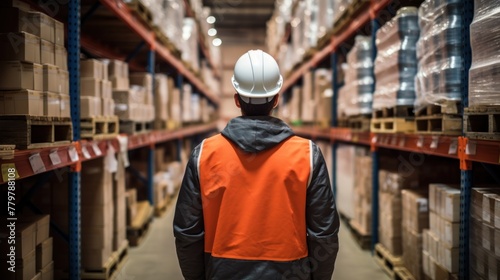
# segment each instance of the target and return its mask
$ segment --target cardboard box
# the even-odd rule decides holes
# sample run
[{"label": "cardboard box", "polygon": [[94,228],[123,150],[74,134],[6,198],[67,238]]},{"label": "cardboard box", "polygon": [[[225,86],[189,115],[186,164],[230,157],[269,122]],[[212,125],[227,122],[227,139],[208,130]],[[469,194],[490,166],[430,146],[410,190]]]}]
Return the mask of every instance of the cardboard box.
[{"label": "cardboard box", "polygon": [[91,227],[81,227],[82,233],[81,237],[82,239],[82,248],[93,250],[107,250],[111,251],[112,247],[113,229],[112,222],[105,226],[99,226],[95,225]]},{"label": "cardboard box", "polygon": [[60,112],[61,114],[60,107],[61,107],[60,102],[59,94],[50,92],[43,92],[44,112],[44,116],[53,117],[60,117]]},{"label": "cardboard box", "polygon": [[25,62],[15,61],[0,61],[0,90],[19,90],[23,89],[32,90],[39,90],[43,83],[42,75],[40,64],[29,63]]},{"label": "cardboard box", "polygon": [[28,21],[35,26],[35,29],[39,29],[40,33],[34,35],[38,35],[42,40],[45,40],[53,44],[55,40],[55,36],[54,19],[45,14],[37,12],[29,12],[28,17]]},{"label": "cardboard box", "polygon": [[33,64],[34,84],[34,90],[39,91],[43,91],[45,86],[44,71],[44,67],[40,64]]},{"label": "cardboard box", "polygon": [[452,273],[458,273],[459,263],[459,248],[451,248],[444,246],[442,246],[443,257],[443,267],[448,271]]},{"label": "cardboard box", "polygon": [[53,238],[51,237],[37,245],[36,250],[36,270],[39,271],[41,270],[52,262],[53,258]]},{"label": "cardboard box", "polygon": [[[15,249],[15,257],[18,259],[27,257],[30,253],[34,252],[36,244],[36,237],[35,232],[36,228],[36,224],[20,223],[15,222],[15,240],[16,244]],[[10,252],[10,245],[7,241],[8,235],[0,236],[0,250],[6,254]],[[10,231],[9,228],[5,229]],[[6,257],[5,255],[2,257]]]},{"label": "cardboard box", "polygon": [[67,52],[64,46],[56,45],[54,47],[54,55],[55,65],[61,69],[66,70],[68,70],[67,61]]},{"label": "cardboard box", "polygon": [[41,41],[40,39],[40,55],[41,59],[40,60],[41,64],[48,64],[55,65],[55,48],[54,44],[48,41],[42,39]]},{"label": "cardboard box", "polygon": [[106,248],[104,249],[87,249],[83,251],[82,250],[81,260],[81,264],[83,269],[91,270],[96,269],[97,271],[97,269],[101,270],[103,268],[110,257],[112,253],[112,249],[110,248]]},{"label": "cardboard box", "polygon": [[107,64],[108,73],[108,77],[110,80],[115,77],[120,78],[128,78],[128,64],[125,62],[118,60],[103,59],[101,60],[106,66]]},{"label": "cardboard box", "polygon": [[92,228],[95,227],[103,227],[112,225],[113,221],[113,206],[111,202],[107,204],[103,205],[82,205],[82,221],[81,223],[82,227]]},{"label": "cardboard box", "polygon": [[495,205],[496,201],[500,200],[500,195],[497,193],[500,192],[496,190],[491,193],[486,193],[483,195],[482,208],[482,216],[483,222],[489,225],[494,226],[495,224]]},{"label": "cardboard box", "polygon": [[26,3],[21,0],[5,0],[0,3],[0,7],[6,7],[10,8],[13,7],[18,8],[24,11],[29,11],[30,9],[30,8],[29,4]]},{"label": "cardboard box", "polygon": [[94,59],[89,59],[85,60],[81,60],[80,63],[80,74],[81,78],[95,78],[93,79],[101,80],[103,76],[103,65],[101,61]]},{"label": "cardboard box", "polygon": [[101,96],[101,80],[100,80],[96,78],[89,77],[87,78],[80,78],[80,96],[90,96],[100,98]]},{"label": "cardboard box", "polygon": [[0,60],[16,60],[36,63],[40,63],[41,59],[40,55],[40,38],[34,35],[27,33],[23,32],[17,33],[11,32],[13,33],[0,34],[0,49],[3,49],[0,53]]},{"label": "cardboard box", "polygon": [[114,111],[115,105],[114,100],[110,98],[102,98],[101,102],[102,104],[102,115],[105,116],[112,116],[114,115]]},{"label": "cardboard box", "polygon": [[442,240],[447,247],[458,247],[460,242],[459,243],[460,227],[460,223],[453,223],[442,219],[444,227],[444,237]]},{"label": "cardboard box", "polygon": [[113,90],[117,90],[124,91],[129,89],[129,81],[128,77],[110,77],[110,81],[112,82],[112,86]]},{"label": "cardboard box", "polygon": [[105,80],[101,80],[101,97],[103,98],[107,98],[112,99],[113,97],[113,92],[112,85],[111,81]]},{"label": "cardboard box", "polygon": [[43,67],[43,91],[47,91],[55,93],[59,93],[60,91],[60,84],[58,80],[59,76],[57,66],[49,64],[44,64]]},{"label": "cardboard box", "polygon": [[3,108],[0,108],[0,114],[5,115],[24,115],[39,116],[43,116],[44,110],[43,94],[39,91],[27,90],[21,90],[19,91],[8,91],[0,92],[0,96],[2,97],[3,101],[0,105],[0,107],[3,103]]},{"label": "cardboard box", "polygon": [[36,252],[37,251],[33,250],[25,256],[20,259],[16,259],[16,278],[19,279],[31,279],[35,277],[36,273]]},{"label": "cardboard box", "polygon": [[54,278],[54,262],[52,261],[45,267],[40,271],[41,273],[41,280],[53,280]]},{"label": "cardboard box", "polygon": [[403,204],[403,218],[404,226],[413,231],[420,233],[424,229],[429,227],[429,212],[427,194],[425,191],[420,191],[402,190]]},{"label": "cardboard box", "polygon": [[35,224],[35,245],[38,245],[49,238],[50,219],[50,215],[32,215],[28,216],[22,216],[22,220],[21,223]]},{"label": "cardboard box", "polygon": [[64,46],[65,39],[64,38],[65,32],[64,25],[62,22],[55,20],[54,21],[54,43],[59,46]]},{"label": "cardboard box", "polygon": [[58,84],[59,90],[58,92],[63,95],[69,95],[69,72],[60,68],[58,68]]},{"label": "cardboard box", "polygon": [[68,95],[59,95],[60,105],[60,112],[61,117],[65,117],[67,118],[71,117],[70,98],[70,96]]},{"label": "cardboard box", "polygon": [[494,248],[495,240],[494,241],[495,235],[495,228],[485,223],[482,223],[482,247],[488,251],[493,252],[494,252]]},{"label": "cardboard box", "polygon": [[495,215],[494,222],[495,228],[500,229],[500,201],[499,199],[495,199]]},{"label": "cardboard box", "polygon": [[33,280],[41,280],[42,278],[42,274],[43,273],[39,272],[35,275],[35,277],[31,279]]},{"label": "cardboard box", "polygon": [[11,33],[24,32],[32,34],[40,38],[40,26],[30,20],[29,16],[29,12],[25,10],[13,7],[3,7],[0,11],[0,17],[5,24],[0,25],[0,33]]},{"label": "cardboard box", "polygon": [[459,222],[460,220],[460,190],[454,189],[448,189],[444,192],[443,196],[444,202],[443,201],[444,207],[442,214],[442,217],[446,220],[450,222]]},{"label": "cardboard box", "polygon": [[80,99],[80,114],[81,118],[90,118],[98,116],[101,116],[101,99],[97,97],[87,96],[81,96]]}]

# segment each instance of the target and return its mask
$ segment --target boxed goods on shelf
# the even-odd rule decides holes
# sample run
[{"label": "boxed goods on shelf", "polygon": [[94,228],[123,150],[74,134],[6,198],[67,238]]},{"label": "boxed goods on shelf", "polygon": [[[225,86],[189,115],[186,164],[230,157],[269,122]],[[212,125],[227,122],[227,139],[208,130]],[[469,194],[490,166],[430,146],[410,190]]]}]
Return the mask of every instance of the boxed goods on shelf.
[{"label": "boxed goods on shelf", "polygon": [[21,115],[40,116],[44,116],[44,103],[43,96],[42,92],[38,91],[28,90],[20,90],[18,91],[4,91],[0,92],[0,98],[2,106],[0,106],[0,115]]},{"label": "boxed goods on shelf", "polygon": [[403,209],[402,213],[403,229],[402,235],[403,245],[403,259],[404,265],[409,271],[415,279],[423,279],[423,258],[422,249],[423,245],[422,234],[422,230],[429,228],[429,216],[428,197],[427,190],[402,190],[402,201]]},{"label": "boxed goods on shelf", "polygon": [[314,73],[314,92],[315,104],[317,104],[317,109],[315,115],[316,123],[320,124],[322,127],[326,127],[330,126],[331,118],[332,95],[333,97],[331,78],[332,75],[330,70],[326,69],[317,69]]},{"label": "boxed goods on shelf", "polygon": [[313,72],[306,72],[303,77],[303,81],[300,108],[301,116],[301,121],[310,123],[314,121],[315,102],[313,90]]},{"label": "boxed goods on shelf", "polygon": [[0,49],[2,49],[2,52],[0,52],[0,60],[16,60],[36,63],[40,63],[41,59],[40,55],[40,38],[37,36],[29,33],[23,32],[16,33],[12,32],[13,33],[6,33],[0,34]]},{"label": "boxed goods on shelf", "polygon": [[40,42],[40,63],[45,64],[55,64],[55,46],[52,42],[41,39]]},{"label": "boxed goods on shelf", "polygon": [[155,91],[154,95],[155,101],[154,103],[155,107],[155,119],[165,121],[168,119],[168,106],[169,98],[168,100],[169,90],[169,79],[166,75],[162,74],[155,74]]},{"label": "boxed goods on shelf", "polygon": [[375,91],[373,95],[373,109],[390,108],[401,105],[408,106],[413,106],[415,99],[415,77],[417,70],[416,44],[419,37],[418,14],[418,10],[413,7],[405,7],[398,10],[397,15],[378,30],[376,38],[377,54],[374,64],[374,69],[376,80]]},{"label": "boxed goods on shelf", "polygon": [[336,174],[343,174],[343,176],[336,176],[336,180],[337,190],[336,194],[337,202],[337,207],[342,215],[349,219],[354,218],[355,207],[353,203],[355,194],[354,189],[354,182],[356,165],[355,164],[355,156],[357,147],[345,144],[338,144],[337,149],[337,153]]},{"label": "boxed goods on shelf", "polygon": [[500,9],[495,1],[491,1],[487,0],[483,1],[476,0],[474,3],[474,19],[470,26],[470,34],[472,54],[472,63],[469,75],[469,106],[484,105],[500,105],[500,96],[498,92],[499,82],[500,56],[500,52],[498,48],[498,41],[500,37],[500,31],[499,26],[500,20]]},{"label": "boxed goods on shelf", "polygon": [[196,21],[192,18],[187,17],[183,19],[182,36],[184,48],[181,48],[182,52],[182,60],[187,62],[192,67],[195,72],[198,72],[200,68],[199,62],[198,39],[198,31]]},{"label": "boxed goods on shelf", "polygon": [[49,117],[60,117],[61,115],[61,106],[60,101],[59,94],[50,92],[43,92],[43,96],[44,102],[43,101],[44,107],[44,114],[42,115]]},{"label": "boxed goods on shelf", "polygon": [[429,230],[423,230],[423,250],[424,266],[423,268],[424,274],[432,279],[448,279],[453,273],[458,273],[459,253],[459,247],[460,195],[460,191],[457,186],[441,184],[429,184]]},{"label": "boxed goods on shelf", "polygon": [[374,81],[372,76],[373,64],[371,56],[372,54],[372,46],[370,37],[362,36],[357,35],[355,39],[355,44],[347,56],[347,61],[345,73],[345,84],[339,91],[339,107],[343,107],[345,108],[343,112],[346,116],[352,116],[362,114],[371,114],[372,110],[372,104]]},{"label": "boxed goods on shelf", "polygon": [[406,176],[399,173],[386,170],[379,170],[379,230],[380,243],[392,254],[397,256],[402,254],[402,225],[403,221],[402,212],[402,189],[410,189],[418,187],[418,172],[413,172],[410,176]]},{"label": "boxed goods on shelf", "polygon": [[57,66],[49,64],[44,64],[43,67],[43,91],[47,91],[55,93],[60,93],[61,89],[60,84],[58,80],[59,78],[58,70]]},{"label": "boxed goods on shelf", "polygon": [[53,238],[51,237],[45,240],[36,246],[36,270],[39,271],[46,267],[53,261]]},{"label": "boxed goods on shelf", "polygon": [[356,150],[355,157],[355,164],[356,168],[354,172],[354,216],[351,221],[351,225],[359,230],[361,235],[370,235],[371,231],[372,211],[371,207],[372,203],[372,173],[365,170],[371,170],[372,162],[372,158],[368,154],[368,150],[360,148]]},{"label": "boxed goods on shelf", "polygon": [[460,10],[460,1],[447,1],[443,2],[427,0],[419,7],[419,15],[420,37],[417,43],[418,72],[416,78],[416,95],[415,106],[417,110],[429,104],[438,104],[449,101],[456,102],[461,100],[461,88],[463,79],[462,58],[462,14]]},{"label": "boxed goods on shelf", "polygon": [[473,188],[471,194],[470,238],[469,242],[470,246],[471,271],[472,275],[477,275],[476,278],[494,279],[498,279],[498,270],[500,262],[500,248],[498,240],[500,239],[500,188],[496,187],[492,188]]},{"label": "boxed goods on shelf", "polygon": [[43,71],[42,65],[36,63],[32,63],[17,61],[0,61],[0,90],[19,90],[23,89],[40,91],[44,90],[43,79]]}]

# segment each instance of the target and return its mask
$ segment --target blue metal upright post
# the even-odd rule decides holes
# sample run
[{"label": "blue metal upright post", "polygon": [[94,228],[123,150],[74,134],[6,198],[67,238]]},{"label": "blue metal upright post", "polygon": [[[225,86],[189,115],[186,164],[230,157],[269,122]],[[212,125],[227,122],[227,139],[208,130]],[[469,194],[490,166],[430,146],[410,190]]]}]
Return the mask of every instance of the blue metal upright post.
[{"label": "blue metal upright post", "polygon": [[[71,115],[73,127],[73,141],[80,141],[80,0],[70,0],[68,8],[68,64],[70,87],[70,97]],[[80,172],[79,168],[82,165],[73,168],[69,175],[69,210],[69,279],[74,280],[80,279],[81,240],[80,237]]]},{"label": "blue metal upright post", "polygon": [[[338,70],[337,66],[338,62],[338,55],[336,52],[332,52],[330,58],[331,59],[332,77],[331,86],[332,84],[332,94],[331,109],[332,107],[331,115],[332,113],[331,122],[331,127],[335,127],[338,125],[337,120],[337,114],[338,98],[339,86],[337,81],[338,79]],[[332,190],[336,200],[337,186],[336,181],[337,173],[336,167],[337,159],[337,143],[333,141],[332,146],[332,172],[331,176]]]},{"label": "blue metal upright post", "polygon": [[[155,161],[155,145],[153,142],[148,148],[148,158],[147,173],[148,177],[147,179],[148,199],[151,205],[154,205],[154,183]],[[154,80],[155,70],[155,52],[153,48],[148,51],[148,61],[147,70],[152,76],[152,88],[154,89],[155,84],[155,78]],[[153,95],[154,91],[153,89]]]},{"label": "blue metal upright post", "polygon": [[[462,168],[461,173],[460,213],[460,248],[459,271],[459,279],[470,279],[470,274],[469,266],[470,264],[470,230],[470,211],[472,180],[473,174],[472,167],[470,164],[469,168]],[[462,19],[461,26],[462,55],[461,53],[462,63],[462,77],[461,86],[462,98],[461,115],[464,111],[463,108],[468,106],[469,78],[469,70],[471,65],[472,55],[470,43],[470,25],[473,19],[474,7],[474,1],[462,0],[460,6]]]},{"label": "blue metal upright post", "polygon": [[[378,235],[379,213],[379,200],[378,196],[379,188],[379,181],[378,177],[379,173],[379,153],[374,145],[372,148],[372,249],[372,253],[374,252],[375,246],[378,242]],[[372,61],[376,61],[375,60],[377,54],[376,43],[375,45],[376,37],[376,33],[380,27],[378,22],[376,18],[372,18],[371,23],[372,56]],[[373,84],[372,89],[372,94],[375,89],[375,75],[372,69]]]}]

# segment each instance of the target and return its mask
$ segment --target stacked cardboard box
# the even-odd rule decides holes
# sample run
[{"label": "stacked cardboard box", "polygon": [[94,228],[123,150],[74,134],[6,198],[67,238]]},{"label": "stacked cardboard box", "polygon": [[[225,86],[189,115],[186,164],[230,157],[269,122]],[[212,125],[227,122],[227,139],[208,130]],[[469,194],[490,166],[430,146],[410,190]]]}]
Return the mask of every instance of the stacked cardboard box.
[{"label": "stacked cardboard box", "polygon": [[126,207],[127,225],[131,225],[132,222],[135,218],[137,214],[137,190],[134,188],[129,188],[131,189],[127,189],[125,193]]},{"label": "stacked cardboard box", "polygon": [[114,215],[113,198],[113,190],[112,173],[108,171],[104,157],[85,162],[82,164],[81,185],[81,233],[82,255],[82,268],[87,269],[102,269],[113,252],[113,219]]},{"label": "stacked cardboard box", "polygon": [[67,56],[64,46],[64,24],[42,13],[29,11],[21,4],[8,7],[1,7],[0,16],[5,20],[0,29],[0,72],[0,115],[23,115],[57,117],[70,117],[69,94],[69,77],[66,64]]},{"label": "stacked cardboard box", "polygon": [[[114,77],[113,80],[117,81],[115,85],[113,82],[113,90],[112,94],[115,104],[114,112],[118,116],[120,120],[126,121],[143,122],[149,122],[154,120],[155,110],[154,110],[152,90],[152,76],[148,73],[134,73],[129,78],[128,74],[122,73],[123,77]],[[113,61],[113,63],[110,63],[108,69],[113,69],[115,76],[119,73],[116,65],[117,61]],[[127,83],[120,84],[119,82],[127,80]],[[127,64],[121,62],[123,67]],[[126,84],[127,88],[123,88]]]},{"label": "stacked cardboard box", "polygon": [[476,279],[498,279],[500,275],[500,187],[494,188],[476,188],[472,189],[471,200],[472,200],[471,209],[470,232],[470,248],[471,278]]},{"label": "stacked cardboard box", "polygon": [[360,149],[356,151],[355,162],[356,170],[355,168],[354,187],[354,216],[350,223],[361,232],[359,234],[367,235],[371,235],[372,208],[371,210],[372,200],[372,174],[370,171],[372,168],[372,157],[368,155],[368,149]]},{"label": "stacked cardboard box", "polygon": [[87,119],[97,117],[109,117],[114,116],[114,101],[112,98],[112,84],[108,77],[108,68],[106,64],[96,59],[80,60],[80,99],[81,103],[80,108],[80,114],[82,119]]},{"label": "stacked cardboard box", "polygon": [[301,115],[300,121],[310,123],[314,121],[315,102],[313,90],[313,72],[308,72],[304,74],[302,79],[303,83],[302,85],[300,109]]},{"label": "stacked cardboard box", "polygon": [[429,220],[429,230],[424,230],[423,235],[423,267],[425,275],[432,279],[449,279],[451,275],[458,273],[459,255],[459,239],[460,217],[460,190],[455,186],[440,184],[429,184],[429,207],[430,211]]},{"label": "stacked cardboard box", "polygon": [[402,190],[402,198],[403,212],[402,210],[403,232],[402,236],[403,244],[403,259],[404,265],[409,271],[415,279],[423,279],[423,275],[422,238],[422,230],[429,228],[429,218],[428,195],[427,190]]},{"label": "stacked cardboard box", "polygon": [[169,79],[169,84],[173,85],[171,86],[172,90],[169,93],[169,118],[168,127],[169,129],[181,127],[183,117],[182,113],[181,94],[181,93],[179,88],[174,86],[173,80]]},{"label": "stacked cardboard box", "polygon": [[155,116],[155,109],[153,97],[153,78],[151,74],[147,73],[131,73],[129,77],[131,88],[136,88],[143,96],[143,102],[136,104],[137,113],[136,120],[141,121],[149,122],[154,120]]},{"label": "stacked cardboard box", "polygon": [[317,106],[316,114],[315,118],[317,123],[321,125],[321,127],[329,127],[331,122],[332,100],[333,93],[331,85],[332,85],[331,80],[331,70],[327,69],[318,69],[315,71],[314,82],[314,94]]},{"label": "stacked cardboard box", "polygon": [[[155,91],[154,95],[155,117],[155,121],[160,122],[158,123],[163,123],[167,121],[169,117],[169,106],[168,108],[169,100],[169,93],[172,88],[170,88],[170,84],[169,77],[163,74],[155,74]],[[163,128],[162,126],[158,126],[154,129],[159,129]],[[173,84],[173,81],[170,82]]]},{"label": "stacked cardboard box", "polygon": [[417,188],[418,186],[418,172],[414,172],[406,176],[402,174],[385,170],[379,170],[379,239],[381,244],[392,254],[398,256],[403,254],[402,245],[402,189]]},{"label": "stacked cardboard box", "polygon": [[117,251],[126,239],[127,239],[126,234],[127,229],[126,206],[125,167],[124,163],[124,159],[122,155],[118,155],[118,164],[116,173],[114,174],[113,183],[113,211],[115,214],[113,217],[113,251]]}]

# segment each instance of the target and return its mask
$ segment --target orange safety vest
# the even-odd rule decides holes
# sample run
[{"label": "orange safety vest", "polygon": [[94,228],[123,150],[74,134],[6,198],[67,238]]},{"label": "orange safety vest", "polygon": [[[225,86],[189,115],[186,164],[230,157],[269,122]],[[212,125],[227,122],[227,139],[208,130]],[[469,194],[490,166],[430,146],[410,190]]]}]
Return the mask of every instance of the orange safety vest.
[{"label": "orange safety vest", "polygon": [[305,258],[308,254],[306,236],[306,191],[312,175],[312,141],[294,136],[267,150],[257,153],[247,153],[238,148],[236,144],[219,134],[203,141],[200,152],[198,166],[205,231],[205,251],[215,257],[249,260],[289,261]]}]

